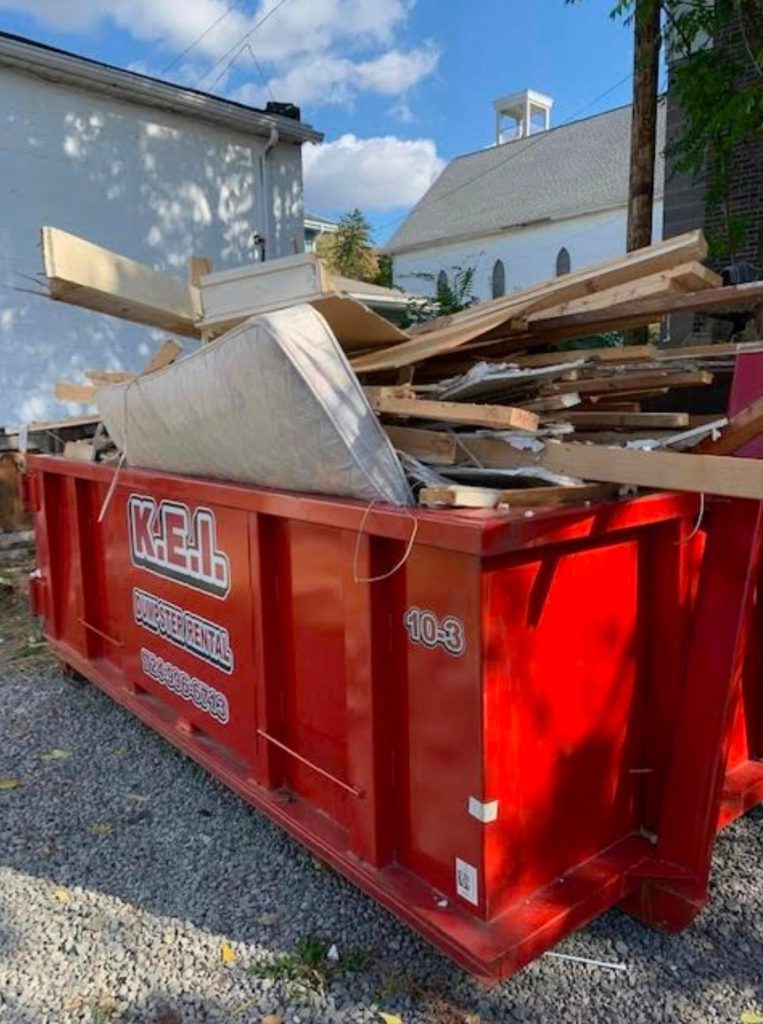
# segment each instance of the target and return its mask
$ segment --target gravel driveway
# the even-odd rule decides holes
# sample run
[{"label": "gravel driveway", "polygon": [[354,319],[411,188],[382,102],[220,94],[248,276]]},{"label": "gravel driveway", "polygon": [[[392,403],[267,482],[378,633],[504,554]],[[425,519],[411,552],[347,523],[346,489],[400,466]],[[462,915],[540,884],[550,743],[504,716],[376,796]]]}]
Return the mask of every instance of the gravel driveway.
[{"label": "gravel driveway", "polygon": [[1,1024],[50,1024],[125,1022],[250,1024],[272,1013],[287,1022],[383,1021],[379,1011],[399,1016],[404,1023],[473,1024],[484,1021],[579,1022],[734,1022],[763,1009],[763,814],[758,810],[726,831],[716,847],[713,903],[683,937],[658,935],[615,911],[565,942],[559,951],[628,965],[624,972],[543,957],[511,981],[486,992],[381,909],[89,684],[64,680],[51,658],[32,649],[0,666],[0,1002]]}]

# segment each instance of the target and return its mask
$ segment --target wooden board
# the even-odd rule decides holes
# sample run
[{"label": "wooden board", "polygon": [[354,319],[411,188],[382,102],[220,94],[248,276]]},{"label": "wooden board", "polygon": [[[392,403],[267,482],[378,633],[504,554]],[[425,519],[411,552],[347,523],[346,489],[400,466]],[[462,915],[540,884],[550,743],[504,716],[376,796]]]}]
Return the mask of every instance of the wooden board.
[{"label": "wooden board", "polygon": [[557,472],[568,473],[585,479],[636,485],[643,487],[763,500],[763,460],[665,451],[640,451],[562,442],[549,442],[540,458],[524,464],[539,464]]},{"label": "wooden board", "polygon": [[96,389],[92,384],[86,385],[79,384],[63,381],[58,381],[55,385],[54,392],[55,396],[59,401],[83,404],[89,404],[93,402]]},{"label": "wooden board", "polygon": [[[693,260],[704,259],[707,249],[701,232],[692,232],[663,242],[546,282],[501,298],[480,304],[432,325],[431,329],[394,348],[355,359],[352,364],[358,373],[399,368],[455,349],[474,339],[506,326],[514,317],[527,316],[558,303],[578,298]],[[584,316],[598,315],[590,312]]]},{"label": "wooden board", "polygon": [[311,305],[324,316],[328,324],[344,351],[348,352],[397,346],[408,339],[406,332],[357,300],[348,296],[328,295],[311,300]]},{"label": "wooden board", "polygon": [[690,423],[688,414],[680,412],[646,412],[586,411],[570,410],[559,415],[558,420],[587,429],[607,429],[616,427],[646,429],[650,428],[665,429],[688,427]]},{"label": "wooden board", "polygon": [[758,399],[732,417],[722,431],[720,437],[716,440],[708,438],[699,443],[695,448],[694,452],[720,456],[731,455],[763,432],[763,397]]},{"label": "wooden board", "polygon": [[49,293],[52,298],[127,320],[195,338],[199,337],[198,321],[201,311],[198,291],[187,282],[110,251],[56,228],[44,227],[42,231],[43,258]]},{"label": "wooden board", "polygon": [[454,465],[458,458],[457,454],[458,448],[456,438],[453,434],[416,428],[386,425],[384,429],[395,449],[403,452],[423,462],[433,465]]},{"label": "wooden board", "polygon": [[530,508],[609,500],[617,491],[617,486],[605,484],[585,484],[581,485],[559,486],[553,485],[511,489],[484,488],[466,485],[453,485],[422,488],[419,494],[419,503],[428,507],[459,507],[488,508],[505,507]]},{"label": "wooden board", "polygon": [[179,342],[174,339],[167,339],[156,351],[144,368],[142,373],[147,374],[155,371],[173,363],[183,353],[183,347]]},{"label": "wooden board", "polygon": [[537,429],[539,420],[537,415],[529,411],[508,406],[499,406],[453,402],[446,402],[417,398],[397,397],[393,395],[378,394],[368,389],[370,403],[377,412],[382,414],[477,426],[533,431]]},{"label": "wooden board", "polygon": [[217,333],[245,320],[251,316],[307,301],[328,291],[330,286],[321,261],[315,253],[306,253],[247,265],[234,269],[203,275],[200,280],[200,292],[203,315],[201,325],[204,330],[213,330]]},{"label": "wooden board", "polygon": [[651,390],[666,387],[670,389],[687,387],[704,386],[712,383],[713,375],[706,371],[690,371],[679,373],[664,371],[654,371],[644,374],[621,373],[608,377],[579,380],[568,382],[557,382],[544,386],[544,392],[553,393],[576,392],[581,395],[613,394],[632,393]]},{"label": "wooden board", "polygon": [[596,363],[611,363],[652,362],[657,360],[659,351],[654,345],[625,345],[585,349],[569,350],[537,354],[520,355],[513,357],[511,361],[523,368],[529,368],[551,366],[582,359]]}]

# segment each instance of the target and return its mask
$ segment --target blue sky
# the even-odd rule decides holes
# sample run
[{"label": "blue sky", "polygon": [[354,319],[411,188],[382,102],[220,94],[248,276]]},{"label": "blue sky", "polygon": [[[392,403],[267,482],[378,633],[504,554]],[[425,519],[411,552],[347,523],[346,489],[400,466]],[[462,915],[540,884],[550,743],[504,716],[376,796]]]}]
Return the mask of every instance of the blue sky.
[{"label": "blue sky", "polygon": [[607,17],[612,0],[583,0],[571,8],[561,0],[179,0],[0,0],[0,28],[104,61],[192,85],[260,106],[270,97],[300,103],[304,118],[326,134],[326,145],[305,151],[306,205],[311,211],[334,217],[357,205],[365,211],[382,243],[439,172],[445,160],[491,143],[494,131],[492,99],[528,87],[553,96],[553,125],[630,102],[631,31]]}]

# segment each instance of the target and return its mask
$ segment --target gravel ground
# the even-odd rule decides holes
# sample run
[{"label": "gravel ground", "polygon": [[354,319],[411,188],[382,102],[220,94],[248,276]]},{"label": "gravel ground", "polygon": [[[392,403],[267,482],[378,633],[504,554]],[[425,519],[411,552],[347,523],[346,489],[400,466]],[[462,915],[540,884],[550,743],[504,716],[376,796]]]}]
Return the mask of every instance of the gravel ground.
[{"label": "gravel ground", "polygon": [[[381,1022],[380,1012],[399,1015],[404,1024],[478,1024],[482,1022],[740,1022],[743,1013],[763,1013],[763,813],[756,811],[726,831],[717,843],[712,904],[680,938],[654,933],[615,911],[564,942],[558,951],[627,964],[623,972],[543,957],[511,981],[488,991],[459,971],[380,908],[89,684],[64,679],[51,659],[28,645],[0,664],[0,804],[0,1023],[49,1024],[125,1022],[251,1024],[272,1013],[285,1022]],[[340,958],[310,968],[333,943]],[[8,624],[0,608],[0,636]]]}]

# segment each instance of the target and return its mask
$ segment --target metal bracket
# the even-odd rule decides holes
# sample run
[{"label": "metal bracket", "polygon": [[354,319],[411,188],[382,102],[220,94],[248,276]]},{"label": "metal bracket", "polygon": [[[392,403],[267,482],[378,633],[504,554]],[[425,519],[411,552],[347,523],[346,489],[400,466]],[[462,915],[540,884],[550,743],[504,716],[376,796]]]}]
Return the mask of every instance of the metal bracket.
[{"label": "metal bracket", "polygon": [[468,803],[468,813],[482,823],[489,823],[495,821],[498,816],[499,801],[495,800],[487,802],[483,802],[474,797],[470,797]]}]

